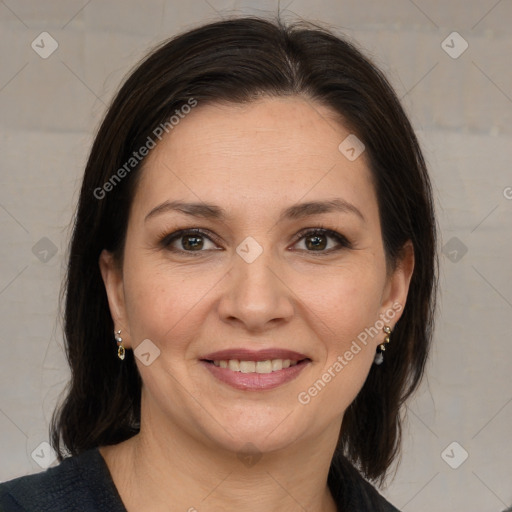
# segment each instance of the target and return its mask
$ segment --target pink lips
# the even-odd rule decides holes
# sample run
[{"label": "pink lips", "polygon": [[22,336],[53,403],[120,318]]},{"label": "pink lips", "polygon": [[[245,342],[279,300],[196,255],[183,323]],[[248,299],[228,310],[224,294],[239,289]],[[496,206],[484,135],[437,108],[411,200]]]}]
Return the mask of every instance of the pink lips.
[{"label": "pink lips", "polygon": [[288,359],[298,361],[309,358],[306,355],[293,351],[281,349],[266,349],[258,351],[253,351],[241,348],[239,349],[228,349],[208,354],[201,358],[203,360],[215,361],[235,359],[249,361],[260,361],[276,359]]},{"label": "pink lips", "polygon": [[[282,385],[296,378],[312,361],[306,355],[293,351],[278,349],[266,349],[258,351],[251,351],[247,349],[229,349],[208,354],[201,359],[201,363],[214,377],[222,382],[227,384],[236,389],[247,391],[260,391],[272,389]],[[296,365],[269,373],[244,373],[230,370],[229,368],[223,368],[215,366],[212,361],[228,360],[233,359],[248,361],[260,361],[276,359],[287,359],[298,361]]]}]

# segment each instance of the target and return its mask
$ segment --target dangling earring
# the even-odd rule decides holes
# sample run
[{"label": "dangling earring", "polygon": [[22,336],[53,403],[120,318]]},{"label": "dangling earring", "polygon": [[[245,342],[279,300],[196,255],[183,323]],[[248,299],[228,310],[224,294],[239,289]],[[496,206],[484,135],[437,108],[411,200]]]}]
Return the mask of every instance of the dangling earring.
[{"label": "dangling earring", "polygon": [[374,359],[374,363],[378,365],[382,364],[383,360],[383,352],[384,352],[386,348],[386,344],[388,344],[390,340],[391,328],[388,326],[384,326],[383,331],[386,335],[383,342],[377,348],[376,352],[377,352]]},{"label": "dangling earring", "polygon": [[123,345],[122,344],[122,337],[120,336],[121,332],[121,330],[117,330],[119,331],[115,331],[115,341],[117,342],[118,348],[118,355],[119,359],[124,360],[125,356],[125,350]]}]

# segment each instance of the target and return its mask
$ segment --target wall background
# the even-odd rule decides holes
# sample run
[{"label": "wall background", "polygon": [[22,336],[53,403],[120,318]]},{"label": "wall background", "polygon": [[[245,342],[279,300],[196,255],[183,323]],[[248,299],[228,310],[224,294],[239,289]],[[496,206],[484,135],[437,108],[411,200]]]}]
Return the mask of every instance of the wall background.
[{"label": "wall background", "polygon": [[[403,101],[423,144],[435,185],[442,240],[440,309],[428,379],[409,406],[401,466],[383,493],[401,510],[422,512],[431,510],[500,511],[512,504],[511,466],[512,454],[511,318],[512,314],[512,65],[512,2],[508,0],[390,0],[379,2],[364,0],[286,1],[279,6],[286,18],[301,17],[322,23],[357,41],[388,75]],[[58,315],[58,293],[63,274],[69,225],[88,151],[105,108],[126,73],[152,45],[182,30],[235,13],[268,14],[277,11],[277,1],[178,0],[88,0],[0,0],[0,236],[0,481],[39,470],[52,459],[46,443],[49,417],[68,376]],[[59,45],[54,53],[43,59],[54,43],[41,32],[48,32]]]}]

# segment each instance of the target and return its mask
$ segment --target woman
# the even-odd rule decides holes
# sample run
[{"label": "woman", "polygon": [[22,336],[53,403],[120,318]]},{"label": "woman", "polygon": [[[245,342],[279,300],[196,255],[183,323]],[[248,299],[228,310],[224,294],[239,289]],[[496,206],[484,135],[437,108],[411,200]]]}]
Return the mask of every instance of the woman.
[{"label": "woman", "polygon": [[392,89],[381,73],[353,45],[312,24],[287,25],[256,18],[238,18],[201,26],[160,45],[130,75],[114,99],[95,139],[85,172],[71,244],[66,289],[65,332],[72,377],[66,399],[52,420],[51,440],[61,463],[43,473],[22,477],[1,485],[0,507],[4,512],[25,510],[194,511],[362,511],[396,511],[368,481],[382,483],[400,449],[401,407],[421,381],[432,332],[437,273],[435,223],[429,178],[416,137]]}]

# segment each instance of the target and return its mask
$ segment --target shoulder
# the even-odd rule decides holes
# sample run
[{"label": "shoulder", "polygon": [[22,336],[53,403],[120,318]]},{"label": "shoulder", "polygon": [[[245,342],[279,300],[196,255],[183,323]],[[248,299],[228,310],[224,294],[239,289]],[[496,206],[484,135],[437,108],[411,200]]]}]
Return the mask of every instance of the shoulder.
[{"label": "shoulder", "polygon": [[375,487],[362,477],[358,470],[343,456],[336,456],[332,462],[329,474],[329,485],[334,498],[339,507],[343,510],[345,509],[371,512],[401,512],[395,507],[380,494]]},{"label": "shoulder", "polygon": [[[361,477],[361,481],[360,488],[363,498],[362,499],[366,502],[373,507],[375,507],[370,510],[378,510],[382,512],[400,512],[397,508],[384,498],[371,484]],[[378,509],[374,508],[378,506]]]},{"label": "shoulder", "polygon": [[43,472],[20,477],[0,484],[0,511],[5,512],[29,512],[43,510],[64,512],[77,510],[77,504],[80,503],[80,510],[87,512],[103,511],[114,512],[125,512],[102,456],[97,449],[93,449],[74,457],[66,458],[57,466],[50,468]]}]

